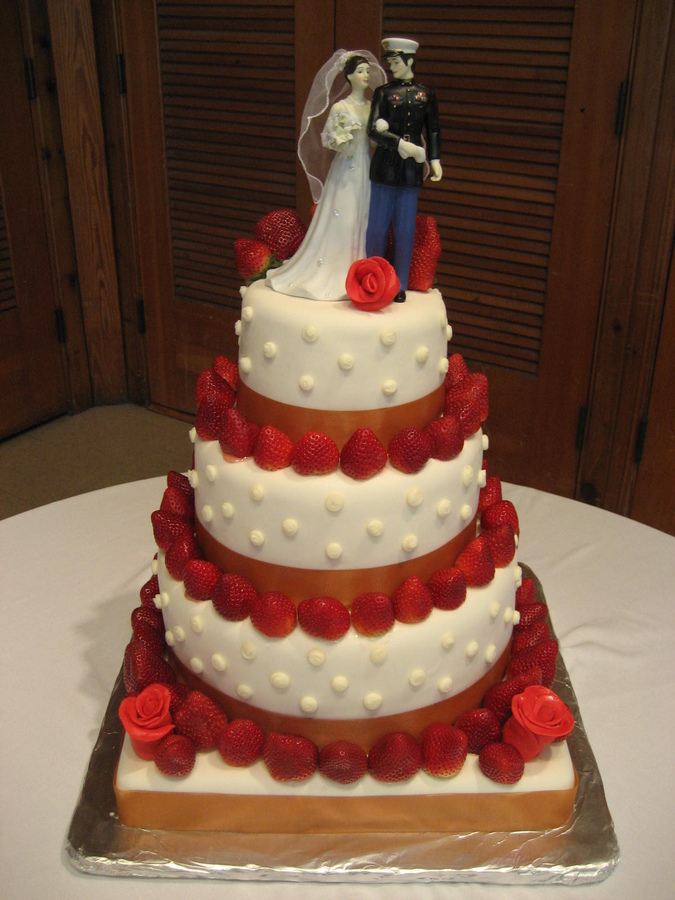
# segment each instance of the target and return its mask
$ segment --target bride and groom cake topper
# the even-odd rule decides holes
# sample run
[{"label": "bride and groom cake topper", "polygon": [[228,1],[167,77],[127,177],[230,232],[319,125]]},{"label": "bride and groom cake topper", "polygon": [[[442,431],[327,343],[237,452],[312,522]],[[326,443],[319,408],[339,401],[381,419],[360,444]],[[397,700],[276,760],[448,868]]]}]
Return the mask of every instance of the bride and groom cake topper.
[{"label": "bride and groom cake topper", "polygon": [[[394,80],[387,83],[385,72],[369,51],[336,51],[316,75],[303,113],[298,152],[317,206],[303,243],[295,255],[282,266],[267,273],[267,283],[278,292],[319,300],[344,300],[346,275],[354,262],[365,257],[384,257],[390,229],[393,233],[393,265],[401,287],[394,300],[404,302],[413,247],[418,193],[428,171],[433,182],[441,180],[439,115],[434,91],[415,80],[414,71],[418,43],[407,38],[388,38],[382,41],[383,54]],[[328,109],[328,115],[322,133],[318,131]],[[368,89],[373,89],[372,101],[365,96]],[[332,162],[326,148],[335,153]],[[371,158],[371,143],[376,147]]]}]

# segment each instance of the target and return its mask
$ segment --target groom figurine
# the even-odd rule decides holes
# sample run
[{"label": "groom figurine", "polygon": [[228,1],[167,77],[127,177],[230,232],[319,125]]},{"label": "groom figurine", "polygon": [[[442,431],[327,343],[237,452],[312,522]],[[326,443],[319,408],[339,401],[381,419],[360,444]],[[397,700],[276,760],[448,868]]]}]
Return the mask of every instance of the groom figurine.
[{"label": "groom figurine", "polygon": [[394,252],[394,268],[400,282],[400,290],[394,302],[404,302],[413,248],[418,194],[425,176],[424,165],[428,157],[432,182],[440,181],[442,174],[440,159],[440,125],[436,98],[432,90],[414,80],[415,54],[419,46],[416,41],[405,38],[388,38],[382,41],[383,55],[395,80],[376,89],[373,96],[367,134],[376,145],[370,168],[371,192],[366,241],[366,255],[384,257],[390,226],[393,230]]}]

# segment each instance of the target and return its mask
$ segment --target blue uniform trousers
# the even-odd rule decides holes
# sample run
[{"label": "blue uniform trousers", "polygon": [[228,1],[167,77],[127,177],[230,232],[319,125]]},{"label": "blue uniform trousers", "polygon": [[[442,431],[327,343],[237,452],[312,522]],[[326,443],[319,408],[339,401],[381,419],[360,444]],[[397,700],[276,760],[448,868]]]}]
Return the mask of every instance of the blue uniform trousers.
[{"label": "blue uniform trousers", "polygon": [[419,191],[419,187],[400,187],[371,182],[371,191],[368,223],[366,237],[366,256],[385,256],[390,225],[393,229],[394,258],[393,265],[400,282],[400,290],[406,291],[413,249],[417,204]]}]

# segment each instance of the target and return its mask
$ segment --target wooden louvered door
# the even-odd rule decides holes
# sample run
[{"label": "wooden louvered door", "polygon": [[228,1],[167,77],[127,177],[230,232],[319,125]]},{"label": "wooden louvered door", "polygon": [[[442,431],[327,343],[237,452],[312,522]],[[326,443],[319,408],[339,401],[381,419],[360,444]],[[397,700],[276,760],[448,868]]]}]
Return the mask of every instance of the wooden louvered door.
[{"label": "wooden louvered door", "polygon": [[455,333],[450,347],[488,374],[490,382],[490,463],[503,478],[573,497],[578,458],[575,440],[580,411],[585,405],[589,385],[620,142],[614,130],[621,83],[628,77],[636,3],[605,0],[525,0],[516,4],[482,0],[470,4],[428,0],[423,4],[383,2],[384,34],[412,34],[420,43],[416,75],[436,89],[442,118],[444,179],[439,185],[425,185],[420,196],[420,210],[437,216],[443,249],[437,277]]},{"label": "wooden louvered door", "polygon": [[0,83],[0,439],[67,411],[67,401],[63,358],[58,340],[55,313],[55,299],[30,108],[25,79],[21,36],[16,5],[12,2],[0,3],[0,58],[3,62]]}]

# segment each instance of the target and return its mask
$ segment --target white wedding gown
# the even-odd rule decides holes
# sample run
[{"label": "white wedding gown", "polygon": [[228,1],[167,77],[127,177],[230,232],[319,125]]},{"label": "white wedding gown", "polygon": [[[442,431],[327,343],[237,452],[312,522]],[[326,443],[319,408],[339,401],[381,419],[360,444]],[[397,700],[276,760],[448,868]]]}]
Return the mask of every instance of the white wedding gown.
[{"label": "white wedding gown", "polygon": [[345,280],[352,262],[365,257],[365,241],[370,193],[369,169],[370,165],[370,145],[366,130],[370,107],[369,101],[358,107],[348,98],[335,104],[330,113],[345,112],[360,122],[361,128],[354,131],[348,152],[337,151],[328,173],[322,194],[304,240],[296,254],[279,267],[268,272],[266,282],[276,291],[295,296],[324,301],[346,299]]}]

